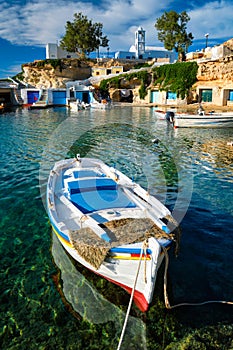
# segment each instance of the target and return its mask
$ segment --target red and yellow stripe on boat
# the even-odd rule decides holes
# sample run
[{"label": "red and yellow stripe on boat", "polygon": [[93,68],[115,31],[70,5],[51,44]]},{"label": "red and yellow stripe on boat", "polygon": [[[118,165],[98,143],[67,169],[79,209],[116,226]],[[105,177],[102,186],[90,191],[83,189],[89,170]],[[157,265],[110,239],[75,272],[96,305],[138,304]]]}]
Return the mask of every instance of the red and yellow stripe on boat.
[{"label": "red and yellow stripe on boat", "polygon": [[[133,248],[135,249],[116,247],[118,248],[112,248],[109,253],[109,257],[113,259],[132,260],[139,260],[141,255],[141,249],[139,248]],[[143,250],[142,255],[142,259],[145,260],[150,260],[151,258],[151,251],[150,249],[146,249],[145,253]]]}]

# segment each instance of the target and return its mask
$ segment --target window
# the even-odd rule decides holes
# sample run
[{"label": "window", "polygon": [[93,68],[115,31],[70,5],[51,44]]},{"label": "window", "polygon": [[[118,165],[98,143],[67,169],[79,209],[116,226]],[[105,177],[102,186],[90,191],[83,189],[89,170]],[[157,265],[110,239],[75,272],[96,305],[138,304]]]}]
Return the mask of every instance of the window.
[{"label": "window", "polygon": [[174,92],[168,91],[167,94],[167,99],[172,100],[176,100],[177,96],[178,95]]}]

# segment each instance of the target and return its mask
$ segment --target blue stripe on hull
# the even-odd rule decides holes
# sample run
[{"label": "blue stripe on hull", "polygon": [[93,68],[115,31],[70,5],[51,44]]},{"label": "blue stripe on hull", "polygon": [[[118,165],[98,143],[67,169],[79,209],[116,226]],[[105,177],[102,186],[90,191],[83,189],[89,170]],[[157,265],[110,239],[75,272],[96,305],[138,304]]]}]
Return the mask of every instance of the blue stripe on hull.
[{"label": "blue stripe on hull", "polygon": [[[120,253],[135,254],[139,254],[141,253],[141,249],[139,248],[125,248],[115,247],[110,250],[110,254],[111,252],[114,253]],[[153,252],[149,249],[146,249],[147,254],[151,254]]]}]

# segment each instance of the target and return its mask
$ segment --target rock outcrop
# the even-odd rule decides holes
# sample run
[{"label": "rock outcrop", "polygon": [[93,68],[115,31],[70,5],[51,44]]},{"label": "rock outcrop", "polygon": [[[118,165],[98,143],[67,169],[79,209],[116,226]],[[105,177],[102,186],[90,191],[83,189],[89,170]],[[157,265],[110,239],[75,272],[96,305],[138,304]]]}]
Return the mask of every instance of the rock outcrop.
[{"label": "rock outcrop", "polygon": [[91,60],[82,61],[79,59],[64,59],[60,60],[52,60],[36,61],[23,65],[23,70],[24,82],[28,84],[37,88],[65,88],[65,84],[67,81],[84,80],[92,76],[92,67],[97,67],[102,66],[108,68],[108,67],[124,65],[124,69],[128,70],[133,67],[136,63],[127,61],[123,63],[113,59],[107,60],[101,60],[97,61]]},{"label": "rock outcrop", "polygon": [[64,59],[62,60],[54,60],[36,61],[32,63],[26,64],[23,65],[23,69],[24,81],[28,84],[38,88],[65,88],[65,82],[73,80],[83,80],[89,78],[91,75],[91,65],[81,61],[77,59]]},{"label": "rock outcrop", "polygon": [[203,82],[203,81],[207,82],[211,84],[216,83],[220,84],[221,87],[233,83],[233,56],[228,56],[217,60],[205,62],[199,62],[199,67],[197,76],[198,82]]},{"label": "rock outcrop", "polygon": [[[90,60],[82,61],[78,59],[64,59],[60,60],[53,60],[37,61],[23,65],[24,81],[29,85],[39,88],[65,88],[68,81],[80,80],[84,80],[91,77],[92,73],[92,67],[102,67],[109,68],[115,66],[124,66],[124,73],[133,68],[136,63],[131,60],[119,61],[114,59],[102,60]],[[197,60],[199,68],[198,67],[197,82],[193,87],[190,99],[186,102],[191,103],[195,100],[194,96],[197,90],[213,88],[215,92],[215,99],[217,104],[222,105],[220,89],[233,89],[233,55],[227,55],[218,59],[207,59]],[[111,89],[110,96],[116,101],[124,101],[121,90],[128,89],[131,95],[125,99],[128,101],[141,104],[145,104],[149,103],[148,96],[144,99],[140,99],[140,95],[139,91],[141,84],[141,79],[133,78],[129,81],[122,79],[117,89]],[[98,87],[102,77],[100,74],[98,77],[93,77],[93,86]],[[227,52],[231,52],[233,48],[233,39],[227,42]],[[216,94],[220,94],[218,99]]]}]

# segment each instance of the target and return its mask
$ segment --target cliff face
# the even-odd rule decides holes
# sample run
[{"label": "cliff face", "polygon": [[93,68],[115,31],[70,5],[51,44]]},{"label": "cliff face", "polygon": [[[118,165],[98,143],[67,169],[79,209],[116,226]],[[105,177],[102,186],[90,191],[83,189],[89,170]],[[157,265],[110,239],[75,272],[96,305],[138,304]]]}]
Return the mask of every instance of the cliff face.
[{"label": "cliff face", "polygon": [[229,56],[215,61],[201,62],[198,64],[199,66],[197,77],[198,81],[197,85],[200,81],[200,83],[206,82],[209,85],[218,84],[220,88],[221,87],[232,85],[233,81],[233,56]]},{"label": "cliff face", "polygon": [[23,69],[24,81],[28,84],[33,86],[37,88],[65,88],[65,83],[68,81],[80,80],[84,80],[90,77],[92,73],[92,67],[101,67],[109,68],[113,66],[120,66],[124,65],[125,71],[133,67],[135,63],[133,62],[125,62],[123,63],[113,59],[105,61],[93,62],[95,61],[82,61],[78,59],[63,59],[61,60],[35,61],[35,62],[23,65]]},{"label": "cliff face", "polygon": [[[126,71],[133,67],[134,62],[125,62],[113,60],[101,61],[97,62],[89,61],[83,62],[77,59],[66,59],[62,60],[53,60],[56,62],[48,62],[40,61],[24,65],[23,67],[24,75],[24,79],[28,84],[38,88],[64,88],[66,87],[65,83],[69,81],[88,79],[91,75],[92,67],[101,67],[124,66],[124,71]],[[199,69],[198,67],[197,81],[193,88],[205,89],[212,88],[215,92],[215,100],[216,104],[222,105],[222,98],[220,94],[222,88],[233,89],[233,54],[217,60],[207,60],[198,62]],[[144,104],[149,103],[149,93],[142,101],[139,92],[141,81],[135,78],[129,82],[122,79],[120,89],[111,89],[110,94],[114,101],[123,101],[125,97],[122,97],[122,89],[126,89],[131,90],[131,96],[129,96],[130,101],[137,103]],[[195,100],[195,92],[193,91],[190,102]],[[101,80],[101,76],[98,76],[96,83],[97,86]]]},{"label": "cliff face", "polygon": [[65,88],[65,82],[73,80],[83,80],[88,78],[91,74],[91,65],[81,61],[77,59],[65,59],[63,60],[51,60],[52,63],[40,61],[35,61],[35,62],[23,65],[24,81],[30,85],[39,88]]}]

